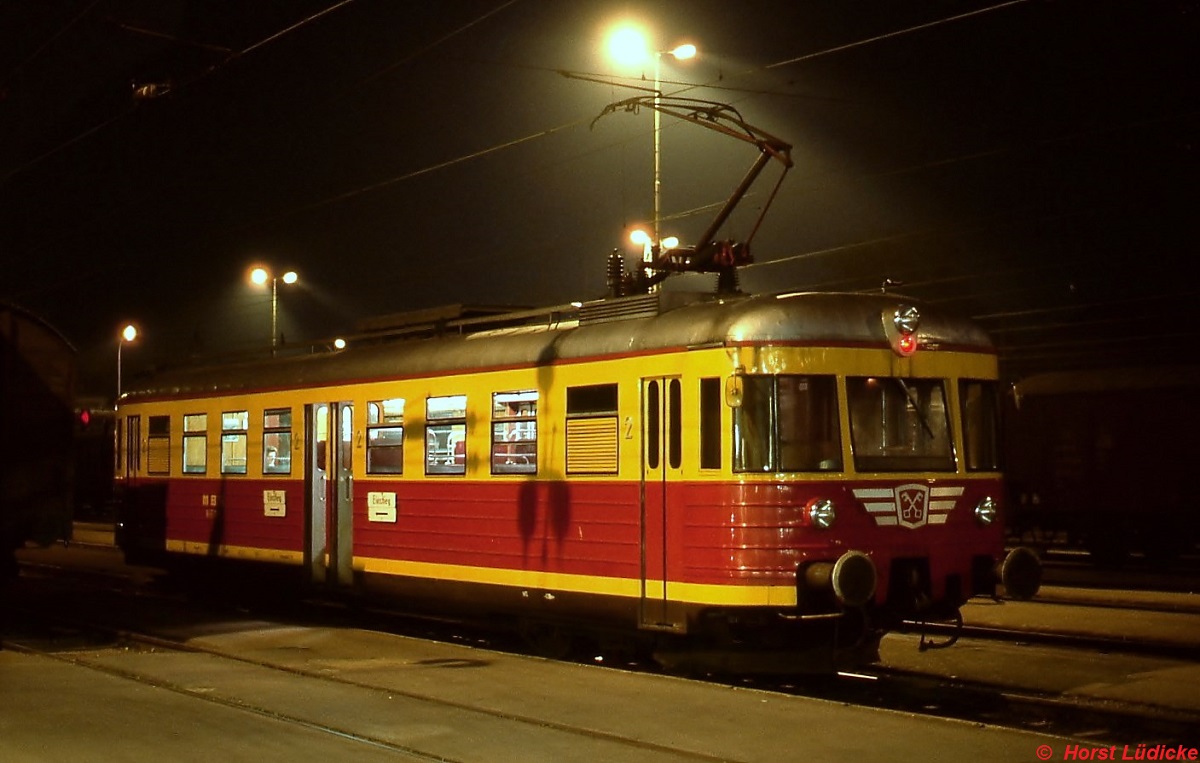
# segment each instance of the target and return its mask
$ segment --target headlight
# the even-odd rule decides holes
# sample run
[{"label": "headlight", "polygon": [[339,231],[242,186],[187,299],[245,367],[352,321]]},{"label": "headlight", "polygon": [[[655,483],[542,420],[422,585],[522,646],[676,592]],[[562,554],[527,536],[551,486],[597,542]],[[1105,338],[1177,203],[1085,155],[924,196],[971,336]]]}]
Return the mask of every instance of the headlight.
[{"label": "headlight", "polygon": [[974,510],[975,517],[982,525],[987,526],[991,525],[995,521],[998,511],[998,506],[996,501],[991,496],[987,496],[980,500]]},{"label": "headlight", "polygon": [[832,501],[828,499],[816,500],[809,504],[807,511],[810,522],[813,526],[823,529],[827,529],[832,526],[836,518],[836,511]]}]

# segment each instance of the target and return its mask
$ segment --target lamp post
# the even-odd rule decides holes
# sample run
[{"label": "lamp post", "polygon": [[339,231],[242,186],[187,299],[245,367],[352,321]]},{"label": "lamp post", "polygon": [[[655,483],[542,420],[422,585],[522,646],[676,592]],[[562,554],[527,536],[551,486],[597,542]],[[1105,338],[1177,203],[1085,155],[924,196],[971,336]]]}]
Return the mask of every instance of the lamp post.
[{"label": "lamp post", "polygon": [[122,331],[118,339],[117,360],[117,377],[116,400],[118,403],[121,396],[122,390],[122,351],[124,344],[132,342],[137,338],[138,332],[137,328],[132,324],[127,324]]},{"label": "lamp post", "polygon": [[661,101],[661,64],[663,56],[669,56],[677,60],[693,59],[698,53],[695,44],[685,43],[668,50],[651,50],[643,33],[634,27],[626,26],[618,29],[610,36],[608,44],[609,54],[619,63],[625,65],[643,64],[649,59],[653,60],[654,92],[653,127],[653,209],[651,245],[644,248],[643,261],[648,263],[653,261],[653,249],[662,241],[661,226],[661,114],[658,108]]},{"label": "lamp post", "polygon": [[663,55],[669,55],[678,60],[686,60],[694,57],[697,51],[696,46],[691,44],[684,44],[668,51],[655,51],[654,56],[654,88],[653,133],[654,142],[653,151],[654,172],[653,183],[653,223],[654,227],[653,236],[655,241],[661,241],[661,152],[660,148],[661,114],[658,108],[661,97],[661,61]]},{"label": "lamp post", "polygon": [[262,267],[257,267],[252,270],[250,277],[253,283],[260,286],[264,285],[269,278],[271,282],[271,345],[273,354],[278,344],[277,322],[278,292],[278,283],[281,278],[286,285],[295,284],[298,280],[298,275],[293,271],[287,271],[280,277],[275,276]]}]

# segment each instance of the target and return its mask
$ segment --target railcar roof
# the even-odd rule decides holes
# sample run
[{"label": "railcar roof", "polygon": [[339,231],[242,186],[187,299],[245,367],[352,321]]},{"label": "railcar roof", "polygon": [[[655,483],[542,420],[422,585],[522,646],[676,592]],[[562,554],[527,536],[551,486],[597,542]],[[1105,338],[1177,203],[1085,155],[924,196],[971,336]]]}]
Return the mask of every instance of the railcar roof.
[{"label": "railcar roof", "polygon": [[[422,337],[407,336],[390,340],[378,337],[336,352],[272,358],[219,366],[199,366],[163,372],[125,395],[126,400],[193,394],[210,394],[254,389],[317,386],[450,372],[544,366],[566,361],[612,357],[662,350],[762,344],[827,344],[833,346],[887,346],[883,317],[902,306],[917,305],[921,312],[920,341],[926,349],[951,348],[992,352],[991,340],[973,323],[919,305],[916,301],[896,295],[806,292],[785,294],[687,297],[668,293],[585,304],[574,317],[556,313],[553,320],[515,326],[498,321],[502,328],[490,328],[483,323]],[[648,299],[655,307],[647,314]]]}]

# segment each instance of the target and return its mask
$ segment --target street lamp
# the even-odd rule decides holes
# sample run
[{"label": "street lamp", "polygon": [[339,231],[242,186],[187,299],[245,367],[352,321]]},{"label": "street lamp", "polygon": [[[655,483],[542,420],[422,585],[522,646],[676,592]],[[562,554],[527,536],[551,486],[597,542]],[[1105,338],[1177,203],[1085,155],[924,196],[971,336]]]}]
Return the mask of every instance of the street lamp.
[{"label": "street lamp", "polygon": [[[661,242],[661,148],[660,144],[661,116],[659,109],[661,94],[661,63],[663,56],[669,56],[677,60],[693,59],[698,53],[695,44],[685,43],[668,50],[652,50],[643,33],[631,26],[623,26],[614,31],[608,41],[609,54],[618,63],[626,66],[643,64],[652,59],[654,68],[653,150],[653,230],[652,243]],[[646,263],[652,262],[652,249],[647,245],[643,256]]]},{"label": "street lamp", "polygon": [[275,276],[262,267],[256,267],[251,271],[250,278],[255,285],[263,286],[269,278],[271,285],[271,345],[273,353],[277,346],[278,340],[277,324],[278,288],[279,279],[288,285],[295,284],[298,280],[298,275],[293,271],[287,271],[280,277]]},{"label": "street lamp", "polygon": [[132,342],[138,337],[138,329],[132,324],[127,324],[122,331],[118,339],[117,362],[117,380],[116,399],[119,403],[122,391],[122,349],[124,344]]},{"label": "street lamp", "polygon": [[[679,246],[679,239],[673,235],[662,239],[655,239],[645,231],[639,228],[630,232],[630,242],[642,247],[643,263],[652,263],[659,254]],[[646,269],[646,276],[652,275],[652,270]]]}]

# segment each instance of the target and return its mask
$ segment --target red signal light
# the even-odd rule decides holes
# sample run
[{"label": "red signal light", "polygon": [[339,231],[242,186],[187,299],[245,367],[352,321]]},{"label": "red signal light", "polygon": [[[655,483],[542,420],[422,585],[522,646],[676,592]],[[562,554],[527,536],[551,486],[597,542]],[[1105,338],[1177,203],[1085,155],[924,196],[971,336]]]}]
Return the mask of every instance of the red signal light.
[{"label": "red signal light", "polygon": [[87,409],[81,409],[78,414],[78,422],[81,426],[86,428],[89,425],[91,417],[90,411]]},{"label": "red signal light", "polygon": [[918,330],[921,316],[918,309],[911,305],[900,305],[894,311],[884,310],[881,315],[885,334],[894,352],[901,357],[908,357],[915,353],[918,348]]}]

